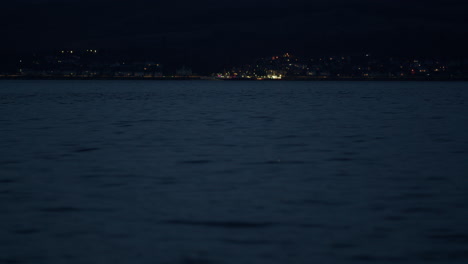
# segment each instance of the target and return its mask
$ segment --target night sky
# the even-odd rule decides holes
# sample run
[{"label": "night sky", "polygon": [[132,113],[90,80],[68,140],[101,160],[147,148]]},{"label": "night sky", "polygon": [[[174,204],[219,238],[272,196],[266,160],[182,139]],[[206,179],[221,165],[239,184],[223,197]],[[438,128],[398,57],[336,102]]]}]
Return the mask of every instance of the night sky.
[{"label": "night sky", "polygon": [[238,63],[249,62],[254,58],[287,52],[301,56],[310,56],[334,54],[340,55],[365,52],[391,56],[466,56],[468,52],[468,20],[464,19],[468,9],[468,2],[452,0],[441,1],[415,0],[408,1],[396,0],[329,0],[325,1],[307,0],[273,1],[259,0],[219,1],[203,0],[199,1],[91,0],[16,0],[2,5],[1,23],[3,39],[1,43],[2,53],[33,52],[61,49],[99,49],[126,55],[154,58],[166,63],[185,64],[204,70],[209,70]]}]

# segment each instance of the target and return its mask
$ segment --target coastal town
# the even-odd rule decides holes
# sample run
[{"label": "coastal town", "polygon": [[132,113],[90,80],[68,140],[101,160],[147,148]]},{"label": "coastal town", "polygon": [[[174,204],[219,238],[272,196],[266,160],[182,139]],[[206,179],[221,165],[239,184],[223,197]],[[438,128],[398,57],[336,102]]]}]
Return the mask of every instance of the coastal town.
[{"label": "coastal town", "polygon": [[352,80],[407,80],[463,80],[468,79],[468,60],[461,58],[416,58],[380,56],[366,53],[360,54],[333,56],[320,56],[312,58],[299,57],[288,53],[272,56],[259,58],[241,65],[235,65],[213,72],[204,72],[200,73],[189,65],[181,65],[175,69],[166,69],[163,63],[156,60],[128,59],[116,58],[96,49],[88,49],[84,50],[60,50],[40,55],[34,54],[21,57],[0,70],[0,78],[15,79],[124,79],[198,79],[221,80]]}]

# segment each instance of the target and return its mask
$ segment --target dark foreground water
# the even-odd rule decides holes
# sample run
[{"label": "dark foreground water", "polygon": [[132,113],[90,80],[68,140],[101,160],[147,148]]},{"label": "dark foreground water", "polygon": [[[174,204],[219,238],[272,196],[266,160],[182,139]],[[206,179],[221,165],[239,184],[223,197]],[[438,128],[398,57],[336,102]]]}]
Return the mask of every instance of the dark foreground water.
[{"label": "dark foreground water", "polygon": [[468,83],[420,82],[309,82],[98,81],[0,81],[0,263],[62,264],[129,263],[157,264],[320,263],[468,263]]}]

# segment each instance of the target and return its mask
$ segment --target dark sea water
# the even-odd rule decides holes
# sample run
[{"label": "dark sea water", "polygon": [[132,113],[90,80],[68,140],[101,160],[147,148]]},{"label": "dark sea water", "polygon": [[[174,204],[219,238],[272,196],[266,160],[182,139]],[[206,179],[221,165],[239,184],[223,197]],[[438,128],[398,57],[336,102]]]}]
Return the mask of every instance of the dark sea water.
[{"label": "dark sea water", "polygon": [[88,264],[99,263],[225,264],[391,263],[468,263],[468,82],[281,82],[151,81],[0,81],[0,264]]}]

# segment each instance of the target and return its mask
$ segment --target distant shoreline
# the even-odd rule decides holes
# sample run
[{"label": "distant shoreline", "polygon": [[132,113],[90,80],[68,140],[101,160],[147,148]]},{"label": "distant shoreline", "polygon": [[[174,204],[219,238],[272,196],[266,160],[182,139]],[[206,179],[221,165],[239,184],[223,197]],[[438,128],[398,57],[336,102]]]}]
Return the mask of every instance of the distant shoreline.
[{"label": "distant shoreline", "polygon": [[226,79],[203,76],[176,76],[154,77],[92,77],[70,76],[23,76],[6,75],[0,76],[0,80],[154,80],[186,80],[231,81],[468,81],[468,77],[400,77],[350,77],[311,77],[307,76],[287,77],[280,79],[263,79],[241,78]]}]

